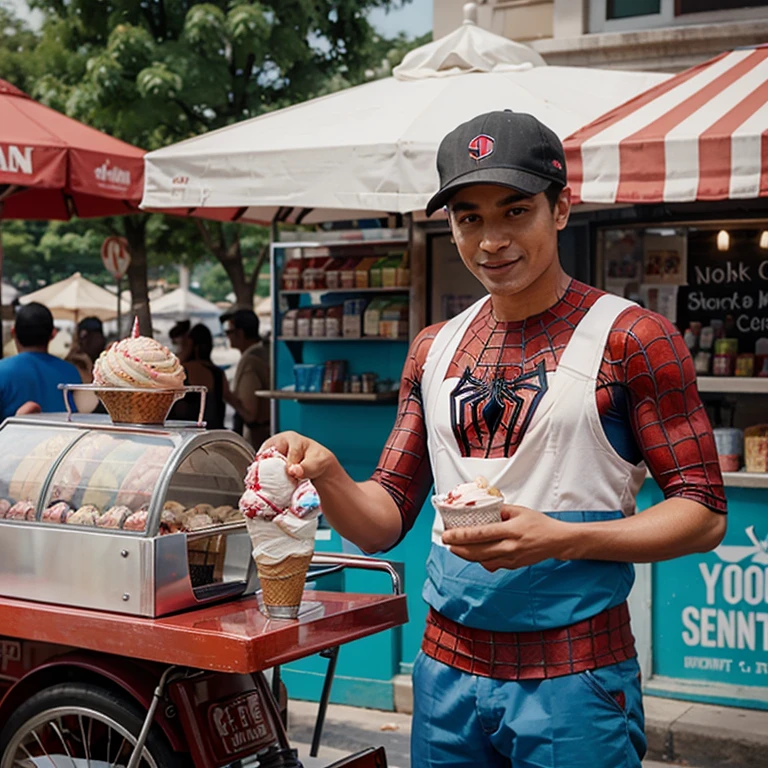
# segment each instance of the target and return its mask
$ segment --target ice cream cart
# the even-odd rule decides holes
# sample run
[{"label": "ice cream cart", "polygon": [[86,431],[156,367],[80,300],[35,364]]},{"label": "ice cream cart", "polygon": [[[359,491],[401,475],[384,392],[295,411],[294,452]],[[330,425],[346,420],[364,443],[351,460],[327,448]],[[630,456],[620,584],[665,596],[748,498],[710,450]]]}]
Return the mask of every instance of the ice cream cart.
[{"label": "ice cream cart", "polygon": [[[392,577],[392,594],[380,595],[306,591],[298,620],[269,620],[262,612],[248,536],[236,507],[253,450],[237,435],[171,423],[155,427],[116,426],[105,417],[79,417],[72,421],[52,415],[8,419],[0,430],[0,768],[51,766],[154,768],[234,766],[254,758],[260,766],[299,766],[263,671],[405,623],[408,617],[398,575],[387,562],[317,553],[316,565],[386,570]],[[383,751],[372,749],[343,761],[339,765],[385,766]]]}]

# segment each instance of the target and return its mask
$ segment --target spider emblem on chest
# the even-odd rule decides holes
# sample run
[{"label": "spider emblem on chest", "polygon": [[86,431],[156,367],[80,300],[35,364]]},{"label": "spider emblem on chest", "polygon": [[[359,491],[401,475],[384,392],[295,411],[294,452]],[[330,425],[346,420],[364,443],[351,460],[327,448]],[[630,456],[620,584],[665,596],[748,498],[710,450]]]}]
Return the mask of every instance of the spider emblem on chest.
[{"label": "spider emblem on chest", "polygon": [[503,438],[503,456],[508,458],[512,447],[524,434],[548,386],[545,363],[541,361],[532,371],[511,380],[506,379],[501,370],[487,381],[474,377],[468,366],[450,395],[451,409],[451,427],[464,457],[477,456],[480,449],[486,459]]}]

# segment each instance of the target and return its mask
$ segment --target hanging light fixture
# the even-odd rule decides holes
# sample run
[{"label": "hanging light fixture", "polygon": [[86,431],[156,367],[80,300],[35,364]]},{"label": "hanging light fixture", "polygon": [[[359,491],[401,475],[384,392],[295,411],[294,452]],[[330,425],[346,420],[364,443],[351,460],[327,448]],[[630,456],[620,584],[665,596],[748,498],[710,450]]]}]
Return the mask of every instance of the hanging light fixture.
[{"label": "hanging light fixture", "polygon": [[759,247],[762,249],[768,249],[768,230],[761,231],[759,242]]},{"label": "hanging light fixture", "polygon": [[725,251],[729,250],[730,244],[730,237],[728,231],[724,230],[720,230],[717,235],[716,241],[717,243],[717,249],[720,251]]}]

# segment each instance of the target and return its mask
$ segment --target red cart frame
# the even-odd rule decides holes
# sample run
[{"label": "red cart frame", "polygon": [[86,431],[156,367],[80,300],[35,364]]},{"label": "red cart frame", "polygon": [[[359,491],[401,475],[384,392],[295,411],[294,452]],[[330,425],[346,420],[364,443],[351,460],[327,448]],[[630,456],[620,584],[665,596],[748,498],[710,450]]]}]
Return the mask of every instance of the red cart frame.
[{"label": "red cart frame", "polygon": [[[377,595],[305,590],[302,614],[298,620],[269,620],[260,610],[258,594],[157,619],[149,619],[0,597],[0,767],[5,768],[3,752],[14,740],[5,733],[25,703],[58,685],[86,685],[117,693],[144,713],[140,730],[129,738],[127,768],[148,764],[146,742],[153,732],[164,740],[183,765],[208,768],[239,765],[241,760],[258,756],[261,768],[281,768],[301,765],[289,744],[275,699],[263,671],[406,623],[407,609],[399,575],[391,563],[359,556],[315,554],[313,565],[386,571],[392,579],[392,595]],[[342,761],[338,766],[386,766],[383,749],[371,749]],[[66,734],[58,736],[60,749],[69,753]]]}]

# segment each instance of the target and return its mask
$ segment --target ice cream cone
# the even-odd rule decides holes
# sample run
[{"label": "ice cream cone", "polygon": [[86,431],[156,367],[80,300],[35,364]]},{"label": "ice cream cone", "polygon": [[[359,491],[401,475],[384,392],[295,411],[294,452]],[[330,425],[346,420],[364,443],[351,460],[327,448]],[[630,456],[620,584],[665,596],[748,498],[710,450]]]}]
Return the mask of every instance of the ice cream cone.
[{"label": "ice cream cone", "polygon": [[307,572],[312,558],[312,554],[306,555],[291,555],[277,562],[272,562],[268,557],[256,557],[257,568],[262,590],[263,600],[266,612],[270,618],[297,618],[302,597]]},{"label": "ice cream cone", "polygon": [[440,512],[445,530],[460,527],[471,527],[491,524],[501,522],[501,510],[505,499],[499,498],[498,502],[479,507],[471,506],[447,505],[442,502],[444,497],[436,495],[433,499],[433,505]]}]

